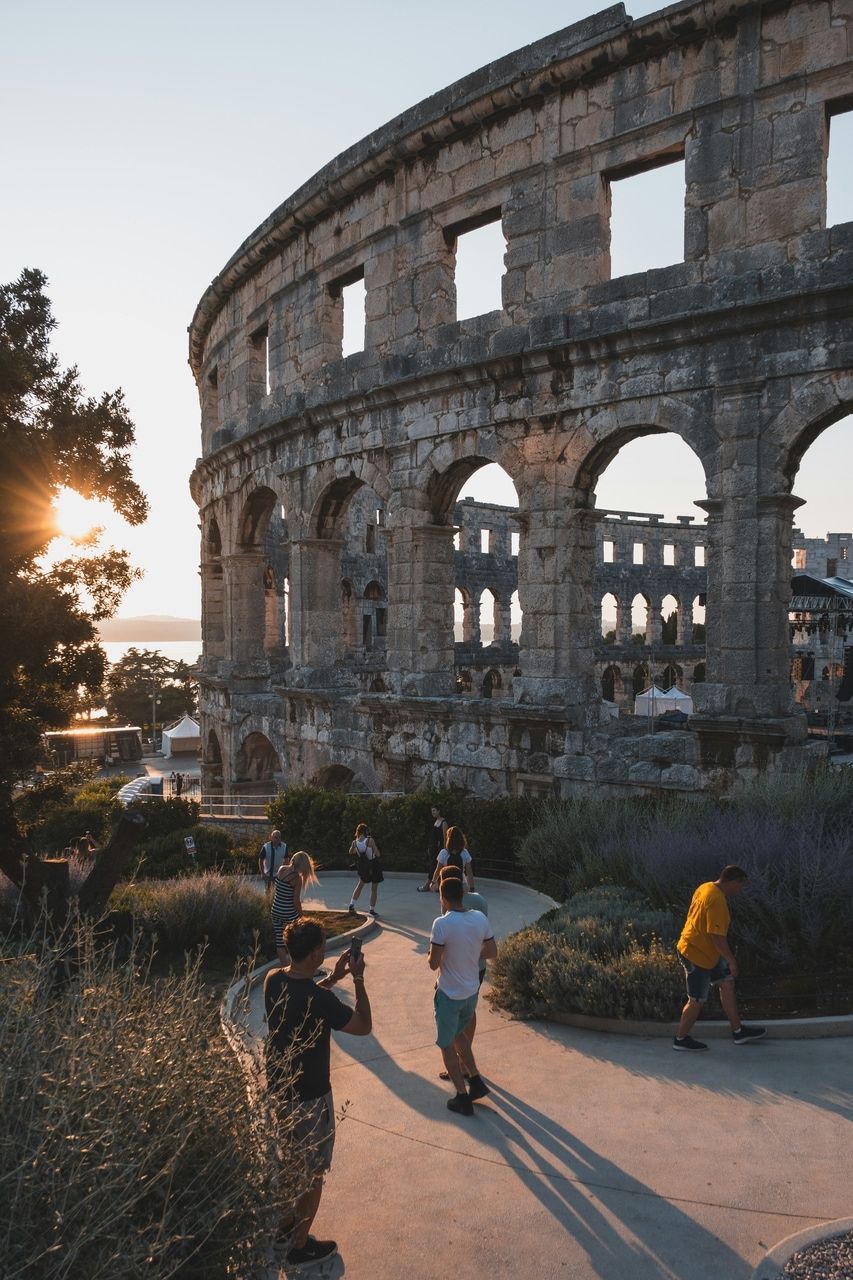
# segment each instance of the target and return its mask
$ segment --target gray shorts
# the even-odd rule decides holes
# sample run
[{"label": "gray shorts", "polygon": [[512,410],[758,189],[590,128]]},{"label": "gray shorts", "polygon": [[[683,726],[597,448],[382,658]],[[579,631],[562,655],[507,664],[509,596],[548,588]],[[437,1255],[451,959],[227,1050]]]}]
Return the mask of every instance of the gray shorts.
[{"label": "gray shorts", "polygon": [[311,1152],[310,1163],[314,1173],[326,1172],[330,1169],[335,1138],[335,1118],[332,1091],[322,1097],[298,1103],[282,1113],[283,1118],[293,1118],[293,1139],[301,1147]]}]

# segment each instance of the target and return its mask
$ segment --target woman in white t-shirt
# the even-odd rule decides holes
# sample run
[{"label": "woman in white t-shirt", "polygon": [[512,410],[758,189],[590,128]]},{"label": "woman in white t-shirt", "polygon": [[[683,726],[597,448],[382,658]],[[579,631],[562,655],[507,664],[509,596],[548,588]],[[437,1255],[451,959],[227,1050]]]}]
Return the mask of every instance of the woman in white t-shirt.
[{"label": "woman in white t-shirt", "polygon": [[384,880],[378,848],[365,823],[360,823],[356,828],[354,838],[349,849],[349,856],[355,859],[359,879],[357,887],[354,889],[348,909],[351,914],[356,915],[355,903],[358,899],[365,884],[371,884],[369,915],[377,919],[376,904],[379,884]]},{"label": "woman in white t-shirt", "polygon": [[459,826],[450,826],[447,832],[444,849],[438,854],[437,864],[430,888],[438,890],[441,870],[448,865],[456,866],[460,869],[468,892],[474,892],[474,885],[471,855],[467,848],[466,836]]}]

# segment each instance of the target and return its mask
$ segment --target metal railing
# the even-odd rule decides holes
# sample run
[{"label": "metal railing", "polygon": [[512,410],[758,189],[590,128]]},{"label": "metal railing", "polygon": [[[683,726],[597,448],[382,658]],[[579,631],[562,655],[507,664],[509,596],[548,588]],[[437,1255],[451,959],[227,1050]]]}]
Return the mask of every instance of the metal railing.
[{"label": "metal railing", "polygon": [[262,795],[231,796],[227,797],[216,793],[191,797],[198,800],[200,808],[200,817],[238,818],[253,819],[265,819],[268,806],[277,793]]}]

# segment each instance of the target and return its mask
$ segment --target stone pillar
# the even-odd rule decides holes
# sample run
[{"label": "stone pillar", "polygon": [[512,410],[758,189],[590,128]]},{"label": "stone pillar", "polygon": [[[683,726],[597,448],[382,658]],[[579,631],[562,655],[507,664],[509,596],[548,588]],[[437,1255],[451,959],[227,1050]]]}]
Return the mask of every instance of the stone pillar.
[{"label": "stone pillar", "polygon": [[708,513],[709,553],[707,560],[706,666],[707,682],[699,686],[700,710],[709,715],[725,715],[749,718],[788,715],[792,709],[790,674],[788,611],[790,599],[792,514],[803,501],[789,494],[749,494],[737,492],[718,500],[698,502]]},{"label": "stone pillar", "polygon": [[593,637],[593,580],[595,564],[595,530],[602,513],[585,508],[586,494],[563,490],[558,482],[543,475],[534,482],[527,503],[527,525],[519,557],[519,592],[523,618],[519,661],[523,676],[514,680],[514,698],[521,703],[578,707],[578,723],[591,719],[591,708],[600,702],[595,678]]},{"label": "stone pillar", "polygon": [[511,609],[509,600],[499,600],[495,609],[496,631],[494,641],[495,645],[506,646],[511,642]]},{"label": "stone pillar", "polygon": [[290,601],[291,615],[290,634],[291,658],[293,666],[331,673],[341,654],[344,623],[340,592],[340,561],[343,542],[338,539],[303,538],[291,543],[290,574]]},{"label": "stone pillar", "polygon": [[631,646],[632,628],[632,618],[631,603],[617,597],[616,646],[627,647]]},{"label": "stone pillar", "polygon": [[218,558],[203,564],[201,568],[202,602],[202,630],[204,657],[205,664],[214,663],[225,656],[225,584],[222,561]]},{"label": "stone pillar", "polygon": [[227,577],[227,592],[228,634],[231,646],[230,657],[237,665],[264,661],[264,641],[265,619],[263,575],[264,557],[260,551],[245,551],[225,557]]},{"label": "stone pillar", "polygon": [[676,644],[681,647],[693,645],[693,605],[692,601],[681,600],[678,605]]},{"label": "stone pillar", "polygon": [[654,649],[660,647],[662,643],[662,631],[661,602],[651,599],[648,605],[646,623],[646,644]]},{"label": "stone pillar", "polygon": [[[406,696],[452,696],[454,692],[453,611],[454,586],[453,557],[453,527],[419,523],[429,518],[421,510],[405,507],[395,523],[387,528],[389,621],[387,647],[389,679],[394,692]],[[479,642],[479,622],[476,603],[470,601],[472,642]]]}]

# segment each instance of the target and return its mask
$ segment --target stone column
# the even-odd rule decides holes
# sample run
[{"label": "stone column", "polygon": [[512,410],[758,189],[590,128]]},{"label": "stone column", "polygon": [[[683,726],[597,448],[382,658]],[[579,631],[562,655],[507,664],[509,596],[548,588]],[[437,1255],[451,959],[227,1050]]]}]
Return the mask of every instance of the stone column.
[{"label": "stone column", "polygon": [[496,621],[497,625],[494,643],[504,647],[511,642],[511,610],[510,601],[501,599],[497,602],[496,615]]},{"label": "stone column", "polygon": [[677,615],[676,643],[679,647],[690,646],[693,642],[693,608],[692,601],[679,600]]},{"label": "stone column", "polygon": [[617,598],[616,645],[622,647],[630,647],[632,634],[632,619],[631,602],[627,602],[621,598]]},{"label": "stone column", "polygon": [[[393,692],[407,696],[451,696],[454,692],[453,610],[454,588],[453,557],[453,527],[427,524],[428,516],[413,505],[404,507],[393,525],[389,524],[386,535],[388,552],[388,602],[389,610],[387,652],[389,678]],[[472,601],[467,608],[471,611],[471,644],[479,643],[479,621],[476,604]]]},{"label": "stone column", "polygon": [[214,663],[225,656],[225,583],[222,561],[218,558],[202,564],[201,570],[202,600],[202,632],[205,663]]},{"label": "stone column", "polygon": [[662,643],[662,631],[661,602],[650,599],[648,603],[645,634],[646,644],[654,649],[660,647]]},{"label": "stone column", "polygon": [[338,539],[302,538],[290,544],[290,604],[291,612],[290,635],[291,659],[294,666],[312,669],[315,673],[324,672],[331,673],[342,652],[344,623],[340,589],[340,560],[343,543]]},{"label": "stone column", "polygon": [[706,658],[707,682],[699,686],[700,710],[707,714],[744,717],[785,716],[792,710],[788,616],[791,570],[792,514],[803,501],[789,494],[749,494],[738,492],[716,500],[698,502],[708,513],[709,552],[707,562]]},{"label": "stone column", "polygon": [[263,576],[264,558],[260,551],[245,551],[225,557],[227,580],[226,600],[228,625],[226,633],[230,640],[230,658],[239,665],[264,661],[265,618]]},{"label": "stone column", "polygon": [[578,723],[588,721],[592,707],[600,702],[595,678],[593,636],[593,580],[595,561],[595,530],[602,513],[585,508],[586,494],[564,490],[556,479],[542,474],[534,483],[526,502],[527,526],[521,545],[518,570],[520,602],[523,614],[519,661],[523,676],[514,680],[514,698],[521,703],[578,707]]}]

